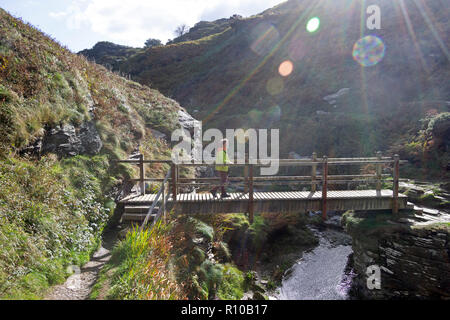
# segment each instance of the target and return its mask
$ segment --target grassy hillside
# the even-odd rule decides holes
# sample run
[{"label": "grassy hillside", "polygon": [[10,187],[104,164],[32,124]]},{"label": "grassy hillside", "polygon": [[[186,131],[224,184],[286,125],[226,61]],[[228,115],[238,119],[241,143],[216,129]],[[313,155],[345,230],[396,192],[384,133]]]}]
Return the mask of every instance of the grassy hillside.
[{"label": "grassy hillside", "polygon": [[[171,154],[168,147],[163,141],[153,137],[150,128],[169,133],[178,123],[177,111],[181,108],[176,102],[163,96],[157,91],[120,77],[107,71],[104,67],[88,62],[85,58],[72,53],[36,29],[0,9],[0,298],[41,298],[48,286],[63,281],[67,275],[66,267],[71,264],[84,264],[99,244],[101,233],[113,213],[115,205],[113,199],[125,180],[135,173],[132,166],[115,164],[113,160],[126,157],[139,146],[147,158],[166,157]],[[101,140],[100,148],[90,148],[97,137]],[[89,153],[78,146],[87,141]],[[154,174],[159,174],[163,168],[150,167]],[[50,142],[57,145],[52,150]]]},{"label": "grassy hillside", "polygon": [[[442,119],[448,117],[450,88],[448,84],[449,69],[449,8],[440,0],[426,1],[322,1],[290,0],[258,15],[229,22],[229,27],[199,39],[195,28],[182,39],[194,39],[146,50],[120,62],[117,67],[141,83],[151,84],[167,95],[176,99],[207,127],[228,128],[279,128],[281,132],[281,154],[285,156],[291,151],[308,156],[314,151],[332,156],[346,156],[373,155],[378,149],[386,153],[399,152],[419,167],[426,168],[422,173],[439,175],[447,171],[449,156],[450,123]],[[376,35],[384,42],[385,56],[376,66],[363,67],[352,58],[353,45],[365,35]],[[366,8],[375,2],[381,8],[381,30],[366,29]],[[442,130],[425,136],[429,121],[434,121],[435,117],[441,117]],[[278,73],[280,64],[287,59],[293,63],[293,72],[284,78]],[[314,17],[320,18],[320,28],[313,33],[306,30],[307,21]],[[326,101],[325,97],[337,93],[345,89],[340,97]]]}]

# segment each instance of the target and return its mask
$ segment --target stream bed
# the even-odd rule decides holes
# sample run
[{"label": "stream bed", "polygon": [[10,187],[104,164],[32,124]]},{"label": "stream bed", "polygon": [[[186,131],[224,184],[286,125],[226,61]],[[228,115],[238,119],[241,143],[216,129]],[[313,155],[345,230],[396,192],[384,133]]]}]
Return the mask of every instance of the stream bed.
[{"label": "stream bed", "polygon": [[351,242],[351,237],[342,232],[328,229],[323,231],[313,230],[319,238],[319,245],[313,249],[304,253],[301,259],[287,271],[282,281],[281,287],[279,287],[276,294],[270,297],[270,299],[283,300],[343,300],[351,298],[349,294],[352,282],[355,275],[349,263],[349,258],[352,253]]}]

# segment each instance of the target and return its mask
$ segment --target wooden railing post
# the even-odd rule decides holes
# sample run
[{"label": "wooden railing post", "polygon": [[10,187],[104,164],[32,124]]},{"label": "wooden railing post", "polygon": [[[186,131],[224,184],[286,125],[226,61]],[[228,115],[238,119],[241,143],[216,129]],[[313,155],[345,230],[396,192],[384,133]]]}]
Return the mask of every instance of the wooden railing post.
[{"label": "wooden railing post", "polygon": [[253,169],[253,165],[250,164],[249,167],[249,210],[249,220],[250,224],[252,224],[254,219],[254,203],[253,184],[253,176],[254,174]]},{"label": "wooden railing post", "polygon": [[248,189],[249,177],[249,169],[248,162],[249,164],[248,155],[246,152],[245,157],[245,163],[246,165],[244,167],[244,193],[248,193]]},{"label": "wooden railing post", "polygon": [[[175,166],[176,170],[176,181],[178,181],[179,177],[179,166],[177,165]],[[176,192],[178,195],[179,191],[179,187],[177,182],[176,184]]]},{"label": "wooden railing post", "polygon": [[[382,184],[381,180],[382,172],[382,165],[383,164],[379,163],[376,166],[376,180],[377,178],[376,187],[377,195],[380,196],[381,196],[381,190]],[[379,162],[380,161],[381,161],[382,155],[381,151],[378,151],[376,155]]]},{"label": "wooden railing post", "polygon": [[176,168],[176,164],[172,163],[171,168],[171,178],[172,196],[174,204],[176,202],[177,194],[177,181]]},{"label": "wooden railing post", "polygon": [[327,220],[327,194],[328,166],[328,160],[327,156],[323,156],[323,171],[322,196],[322,216],[323,220]]},{"label": "wooden railing post", "polygon": [[164,223],[166,220],[166,199],[165,190],[166,186],[164,180],[162,183],[163,194],[162,192],[162,208]]},{"label": "wooden railing post", "polygon": [[[316,180],[317,168],[317,164],[313,164],[312,166],[311,177],[311,182],[312,180],[311,187],[311,191],[314,192],[316,191],[316,185],[317,187]],[[317,156],[316,152],[313,152],[312,157],[312,161],[317,161]]]},{"label": "wooden railing post", "polygon": [[141,195],[145,195],[145,179],[144,160],[144,155],[142,154],[140,154],[139,159],[139,163],[140,179],[140,183]]},{"label": "wooden railing post", "polygon": [[394,158],[393,178],[393,199],[392,212],[394,213],[398,213],[398,203],[399,183],[399,155],[395,153]]}]

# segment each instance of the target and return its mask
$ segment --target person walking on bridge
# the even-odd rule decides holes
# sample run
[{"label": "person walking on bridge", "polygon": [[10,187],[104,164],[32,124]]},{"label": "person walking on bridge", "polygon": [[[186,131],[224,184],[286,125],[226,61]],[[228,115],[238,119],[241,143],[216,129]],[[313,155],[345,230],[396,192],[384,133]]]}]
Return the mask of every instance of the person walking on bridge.
[{"label": "person walking on bridge", "polygon": [[[228,181],[228,175],[229,167],[225,164],[231,164],[227,155],[227,150],[228,140],[224,138],[221,142],[221,146],[218,150],[216,157],[216,163],[215,170],[216,176],[220,177],[221,198],[226,198],[231,196],[225,192],[225,185]],[[215,199],[219,186],[215,186],[211,191],[212,195],[213,195]]]}]

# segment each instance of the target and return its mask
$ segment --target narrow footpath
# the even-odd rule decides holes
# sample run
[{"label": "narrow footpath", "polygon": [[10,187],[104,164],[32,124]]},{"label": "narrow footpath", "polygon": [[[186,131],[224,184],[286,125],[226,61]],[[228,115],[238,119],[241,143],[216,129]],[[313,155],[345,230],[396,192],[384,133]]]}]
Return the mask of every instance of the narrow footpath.
[{"label": "narrow footpath", "polygon": [[119,229],[116,227],[112,227],[103,233],[102,243],[99,249],[94,254],[90,261],[82,267],[79,273],[75,273],[68,278],[64,284],[58,285],[53,287],[44,299],[47,300],[85,300],[89,299],[90,293],[98,278],[100,271],[103,267],[111,258],[111,252],[115,243],[116,243]]}]

